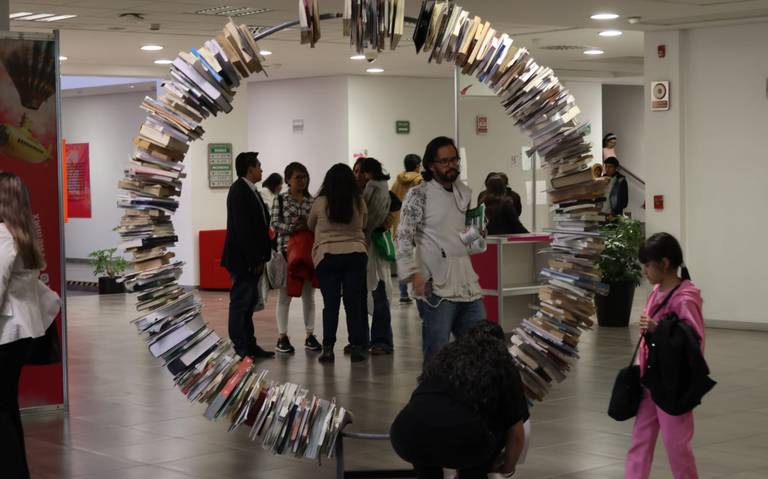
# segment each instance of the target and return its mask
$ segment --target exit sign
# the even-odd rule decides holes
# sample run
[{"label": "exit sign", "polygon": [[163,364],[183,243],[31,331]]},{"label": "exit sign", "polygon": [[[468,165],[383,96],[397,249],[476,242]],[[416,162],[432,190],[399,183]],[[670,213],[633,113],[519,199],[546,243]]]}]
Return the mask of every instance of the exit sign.
[{"label": "exit sign", "polygon": [[396,121],[396,133],[399,134],[409,134],[410,132],[410,122],[408,121],[398,120],[400,121]]}]

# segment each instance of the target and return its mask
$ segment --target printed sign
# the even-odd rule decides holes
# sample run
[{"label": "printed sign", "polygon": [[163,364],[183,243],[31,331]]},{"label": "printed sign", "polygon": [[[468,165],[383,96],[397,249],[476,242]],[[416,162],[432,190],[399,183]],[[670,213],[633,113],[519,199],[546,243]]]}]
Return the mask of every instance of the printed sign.
[{"label": "printed sign", "polygon": [[82,143],[80,144],[66,144],[65,150],[66,158],[67,184],[67,199],[68,217],[73,218],[91,218],[91,196],[89,162],[89,143]]},{"label": "printed sign", "polygon": [[487,134],[488,132],[488,120],[486,116],[477,116],[476,119],[476,134]]},{"label": "printed sign", "polygon": [[669,81],[655,81],[651,83],[651,111],[668,111],[670,108],[670,96]]},{"label": "printed sign", "polygon": [[399,134],[409,134],[410,132],[410,121],[401,120],[397,120],[399,121],[396,121],[396,133]]},{"label": "printed sign", "polygon": [[208,145],[208,176],[209,188],[215,189],[222,188],[229,188],[233,181],[233,169],[232,146],[230,143],[212,143]]}]

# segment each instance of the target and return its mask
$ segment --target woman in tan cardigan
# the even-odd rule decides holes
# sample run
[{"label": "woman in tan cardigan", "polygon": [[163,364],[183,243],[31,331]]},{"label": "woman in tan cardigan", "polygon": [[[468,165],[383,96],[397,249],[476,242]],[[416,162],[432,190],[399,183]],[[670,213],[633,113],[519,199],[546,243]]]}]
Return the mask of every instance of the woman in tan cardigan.
[{"label": "woman in tan cardigan", "polygon": [[351,348],[351,360],[355,362],[365,360],[367,343],[365,323],[367,319],[363,308],[366,292],[367,245],[363,228],[367,218],[367,211],[351,168],[347,165],[339,163],[333,166],[327,173],[320,191],[312,207],[308,221],[309,227],[314,233],[313,259],[324,302],[323,315],[323,350],[319,362],[333,362],[335,358],[333,350],[335,342],[341,301],[343,297]]}]

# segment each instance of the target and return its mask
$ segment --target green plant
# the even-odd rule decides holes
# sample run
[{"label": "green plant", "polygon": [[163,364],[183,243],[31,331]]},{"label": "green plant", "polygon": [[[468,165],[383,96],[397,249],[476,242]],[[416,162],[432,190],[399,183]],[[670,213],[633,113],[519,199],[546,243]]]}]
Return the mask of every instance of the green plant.
[{"label": "green plant", "polygon": [[128,265],[127,261],[123,258],[119,256],[115,256],[116,248],[108,248],[110,249],[98,250],[89,254],[90,259],[92,257],[91,264],[94,268],[94,274],[97,276],[103,275],[112,278],[119,276],[125,271]]},{"label": "green plant", "polygon": [[640,284],[642,276],[641,267],[638,258],[639,249],[643,241],[643,235],[640,222],[624,216],[617,216],[614,221],[603,226],[600,231],[604,234],[605,247],[599,263],[603,282],[610,283],[632,283],[636,286]]}]

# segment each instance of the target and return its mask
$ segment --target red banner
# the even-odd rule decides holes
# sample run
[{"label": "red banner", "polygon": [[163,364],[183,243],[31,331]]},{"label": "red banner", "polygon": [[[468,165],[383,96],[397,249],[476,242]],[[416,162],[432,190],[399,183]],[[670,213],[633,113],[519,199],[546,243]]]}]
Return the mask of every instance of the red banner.
[{"label": "red banner", "polygon": [[[41,229],[44,253],[47,269],[41,272],[41,280],[60,295],[62,283],[61,271],[62,267],[57,119],[55,42],[51,36],[51,40],[33,40],[10,38],[0,38],[0,170],[12,172],[20,176],[30,192],[33,213]],[[63,371],[61,363],[56,365],[27,367],[23,371],[20,388],[20,402],[22,407],[62,404],[64,397]],[[60,335],[63,329],[60,316],[57,320]]]},{"label": "red banner", "polygon": [[89,143],[82,143],[80,144],[66,144],[65,149],[66,156],[67,186],[67,216],[70,218],[91,218],[91,197],[90,182],[89,159]]}]

